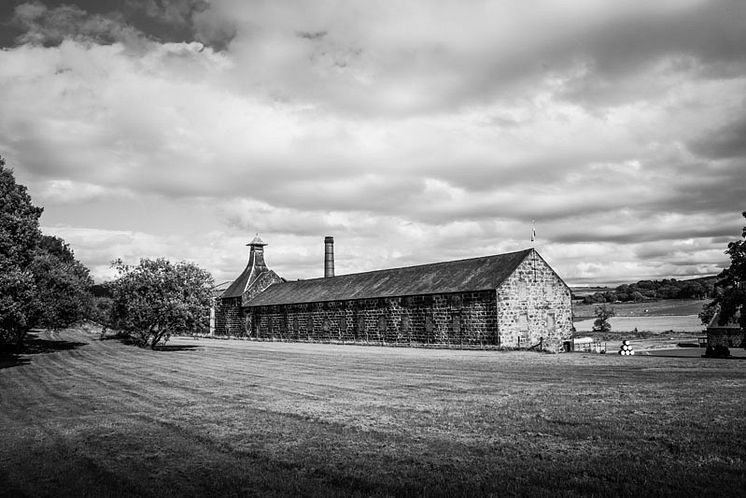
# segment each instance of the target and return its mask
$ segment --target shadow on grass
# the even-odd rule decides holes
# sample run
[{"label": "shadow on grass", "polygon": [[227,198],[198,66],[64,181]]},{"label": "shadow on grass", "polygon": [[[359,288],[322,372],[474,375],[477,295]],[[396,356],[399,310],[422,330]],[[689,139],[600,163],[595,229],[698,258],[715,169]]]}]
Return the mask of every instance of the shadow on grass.
[{"label": "shadow on grass", "polygon": [[159,345],[161,346],[156,346],[155,351],[165,351],[169,352],[186,351],[193,351],[201,348],[201,346],[193,345]]},{"label": "shadow on grass", "polygon": [[5,368],[9,368],[21,365],[25,365],[30,363],[30,360],[26,358],[20,358],[19,355],[7,352],[0,352],[0,370]]},{"label": "shadow on grass", "polygon": [[682,358],[691,359],[696,358],[713,359],[742,360],[746,360],[746,354],[736,351],[733,355],[726,357],[704,356],[704,350],[700,348],[686,348],[683,350],[679,349],[642,351],[637,354],[637,356],[644,357],[649,357]]},{"label": "shadow on grass", "polygon": [[[168,352],[191,351],[202,349],[202,346],[196,345],[163,345],[161,344],[152,349],[148,346],[143,347],[143,349],[158,351]],[[130,346],[141,347],[137,341],[125,334],[118,334],[106,335],[102,335],[99,340],[116,340],[121,343]]]},{"label": "shadow on grass", "polygon": [[41,338],[34,332],[27,334],[24,343],[22,353],[28,354],[53,353],[51,352],[74,350],[89,343],[52,339],[47,339]]},{"label": "shadow on grass", "polygon": [[0,369],[9,368],[17,366],[29,364],[32,360],[26,355],[31,355],[42,354],[73,350],[85,345],[88,343],[45,338],[41,338],[37,332],[30,332],[25,337],[20,351],[15,348],[8,350],[0,350]]}]

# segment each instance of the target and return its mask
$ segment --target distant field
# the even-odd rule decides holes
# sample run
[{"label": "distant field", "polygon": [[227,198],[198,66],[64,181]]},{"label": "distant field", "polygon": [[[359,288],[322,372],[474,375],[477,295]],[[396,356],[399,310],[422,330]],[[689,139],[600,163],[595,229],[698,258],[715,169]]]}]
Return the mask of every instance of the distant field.
[{"label": "distant field", "polygon": [[[613,331],[646,331],[658,333],[669,331],[695,333],[702,334],[705,328],[697,316],[692,315],[688,316],[665,316],[615,317],[608,319]],[[573,323],[577,331],[588,331],[592,330],[595,319],[587,319]]]},{"label": "distant field", "polygon": [[[698,314],[709,300],[659,300],[655,301],[636,303],[621,303],[609,304],[615,309],[617,317],[672,316],[689,316]],[[590,318],[595,318],[595,309],[600,304],[574,304],[573,307],[575,320],[578,321]]]},{"label": "distant field", "polygon": [[746,490],[746,410],[746,361],[664,357],[439,350],[183,339],[173,340],[169,351],[142,351],[80,331],[69,331],[54,336],[43,335],[33,346],[36,353],[0,363],[0,433],[0,495],[136,496],[427,495],[608,495],[734,496]]}]

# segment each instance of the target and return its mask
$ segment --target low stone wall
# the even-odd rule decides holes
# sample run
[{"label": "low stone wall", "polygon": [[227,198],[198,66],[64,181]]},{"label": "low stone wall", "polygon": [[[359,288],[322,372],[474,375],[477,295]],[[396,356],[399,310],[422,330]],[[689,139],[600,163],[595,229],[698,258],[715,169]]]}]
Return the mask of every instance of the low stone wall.
[{"label": "low stone wall", "polygon": [[258,339],[298,341],[323,341],[392,344],[433,344],[475,346],[499,346],[496,321],[495,296],[493,291],[461,293],[329,302],[244,308],[245,318],[243,335]]}]

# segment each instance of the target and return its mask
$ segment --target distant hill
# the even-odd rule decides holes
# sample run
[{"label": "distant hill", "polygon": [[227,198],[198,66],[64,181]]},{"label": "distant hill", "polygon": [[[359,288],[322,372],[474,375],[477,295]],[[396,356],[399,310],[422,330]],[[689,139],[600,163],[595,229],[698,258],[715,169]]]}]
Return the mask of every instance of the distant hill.
[{"label": "distant hill", "polygon": [[643,280],[629,284],[623,284],[613,288],[609,287],[598,287],[572,288],[573,299],[581,299],[585,304],[611,302],[622,302],[641,301],[661,299],[705,299],[713,296],[718,276],[707,276],[681,280],[674,279],[652,280]]}]

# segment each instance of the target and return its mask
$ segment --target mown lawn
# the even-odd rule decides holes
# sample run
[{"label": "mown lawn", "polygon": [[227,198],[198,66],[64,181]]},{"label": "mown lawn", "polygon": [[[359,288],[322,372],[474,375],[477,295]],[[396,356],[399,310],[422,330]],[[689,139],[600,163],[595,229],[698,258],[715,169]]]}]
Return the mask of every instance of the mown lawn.
[{"label": "mown lawn", "polygon": [[0,495],[145,496],[221,495],[229,496],[468,495],[743,495],[746,484],[746,361],[607,355],[464,351],[178,339],[168,351],[144,351],[75,330],[37,340],[34,353],[0,363]]}]

